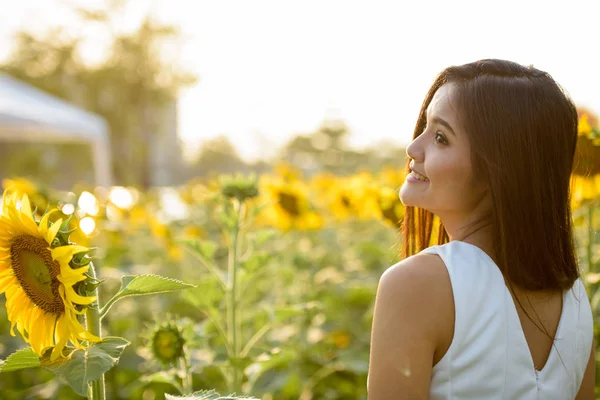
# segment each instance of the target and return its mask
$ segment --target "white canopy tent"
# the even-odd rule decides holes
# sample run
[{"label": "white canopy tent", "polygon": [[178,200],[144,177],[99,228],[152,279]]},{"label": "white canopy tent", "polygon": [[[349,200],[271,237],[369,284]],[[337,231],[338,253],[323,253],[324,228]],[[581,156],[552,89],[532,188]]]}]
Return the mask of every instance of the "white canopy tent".
[{"label": "white canopy tent", "polygon": [[107,187],[112,184],[109,130],[106,120],[99,116],[86,111],[0,72],[0,146],[2,141],[69,142],[80,142],[89,143],[92,149],[95,180],[97,185]]}]

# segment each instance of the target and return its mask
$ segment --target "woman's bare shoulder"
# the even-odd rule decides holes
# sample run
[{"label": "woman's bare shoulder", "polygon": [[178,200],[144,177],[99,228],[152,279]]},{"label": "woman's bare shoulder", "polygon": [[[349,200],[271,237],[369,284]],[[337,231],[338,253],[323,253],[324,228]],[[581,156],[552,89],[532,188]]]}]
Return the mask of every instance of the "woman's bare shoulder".
[{"label": "woman's bare shoulder", "polygon": [[450,284],[449,276],[445,265],[441,257],[436,254],[429,254],[421,253],[409,257],[391,266],[382,274],[381,279],[390,280],[397,284],[402,285],[406,280],[410,280],[412,285],[423,285],[420,289],[427,290],[432,286]]},{"label": "woman's bare shoulder", "polygon": [[388,268],[381,276],[376,297],[372,332],[368,386],[370,398],[400,398],[399,395],[413,394],[413,398],[425,398],[429,392],[432,368],[438,355],[444,326],[443,320],[449,318],[449,307],[453,307],[452,294],[446,269],[441,259],[437,255],[419,254],[408,258]]},{"label": "woman's bare shoulder", "polygon": [[436,342],[436,353],[444,353],[452,340],[454,329],[454,300],[450,278],[446,267],[442,259],[436,254],[426,254],[420,253],[407,258],[388,268],[381,276],[379,291],[390,292],[384,297],[389,299],[387,306],[394,308],[405,307],[410,309],[410,314],[415,322],[423,324],[421,328],[424,332],[428,332]]}]

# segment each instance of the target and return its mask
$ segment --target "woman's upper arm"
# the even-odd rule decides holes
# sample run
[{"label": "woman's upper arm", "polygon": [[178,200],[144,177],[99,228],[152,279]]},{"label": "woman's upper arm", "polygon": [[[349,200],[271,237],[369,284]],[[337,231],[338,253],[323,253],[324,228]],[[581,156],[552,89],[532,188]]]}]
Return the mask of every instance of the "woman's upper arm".
[{"label": "woman's upper arm", "polygon": [[376,296],[371,337],[369,369],[367,387],[369,400],[410,399],[428,399],[434,355],[440,334],[440,313],[445,312],[444,304],[449,300],[443,296],[451,292],[449,280],[445,266],[440,257],[433,255],[423,254],[410,257],[385,271],[380,278]]},{"label": "woman's upper arm", "polygon": [[575,400],[595,400],[595,366],[596,362],[595,357],[595,341],[593,341],[590,355],[581,385],[578,393]]}]

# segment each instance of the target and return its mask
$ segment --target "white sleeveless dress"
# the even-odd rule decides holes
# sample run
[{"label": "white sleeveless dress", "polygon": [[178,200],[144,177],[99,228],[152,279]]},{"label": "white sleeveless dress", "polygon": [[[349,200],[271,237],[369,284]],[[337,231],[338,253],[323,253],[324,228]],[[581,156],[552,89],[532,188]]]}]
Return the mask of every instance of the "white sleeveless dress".
[{"label": "white sleeveless dress", "polygon": [[455,399],[485,399],[528,400],[532,399],[557,400],[574,399],[579,390],[590,354],[593,337],[593,319],[590,304],[584,287],[580,279],[564,294],[562,311],[555,341],[548,359],[541,372],[536,370],[521,325],[515,304],[497,265],[482,249],[469,243],[455,240],[442,245],[433,245],[420,253],[438,254],[446,265],[451,281],[455,306],[455,328],[453,340],[446,354],[433,368],[430,392],[430,400]]}]

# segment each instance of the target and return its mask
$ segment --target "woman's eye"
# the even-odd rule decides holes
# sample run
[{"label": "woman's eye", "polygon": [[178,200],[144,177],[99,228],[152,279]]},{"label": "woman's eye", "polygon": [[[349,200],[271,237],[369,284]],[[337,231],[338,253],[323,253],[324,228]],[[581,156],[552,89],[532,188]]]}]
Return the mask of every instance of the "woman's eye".
[{"label": "woman's eye", "polygon": [[441,137],[443,141],[442,144],[448,144],[448,143],[445,137],[438,132],[436,132],[435,137],[436,142],[440,143],[441,142],[437,139],[440,137]]}]

